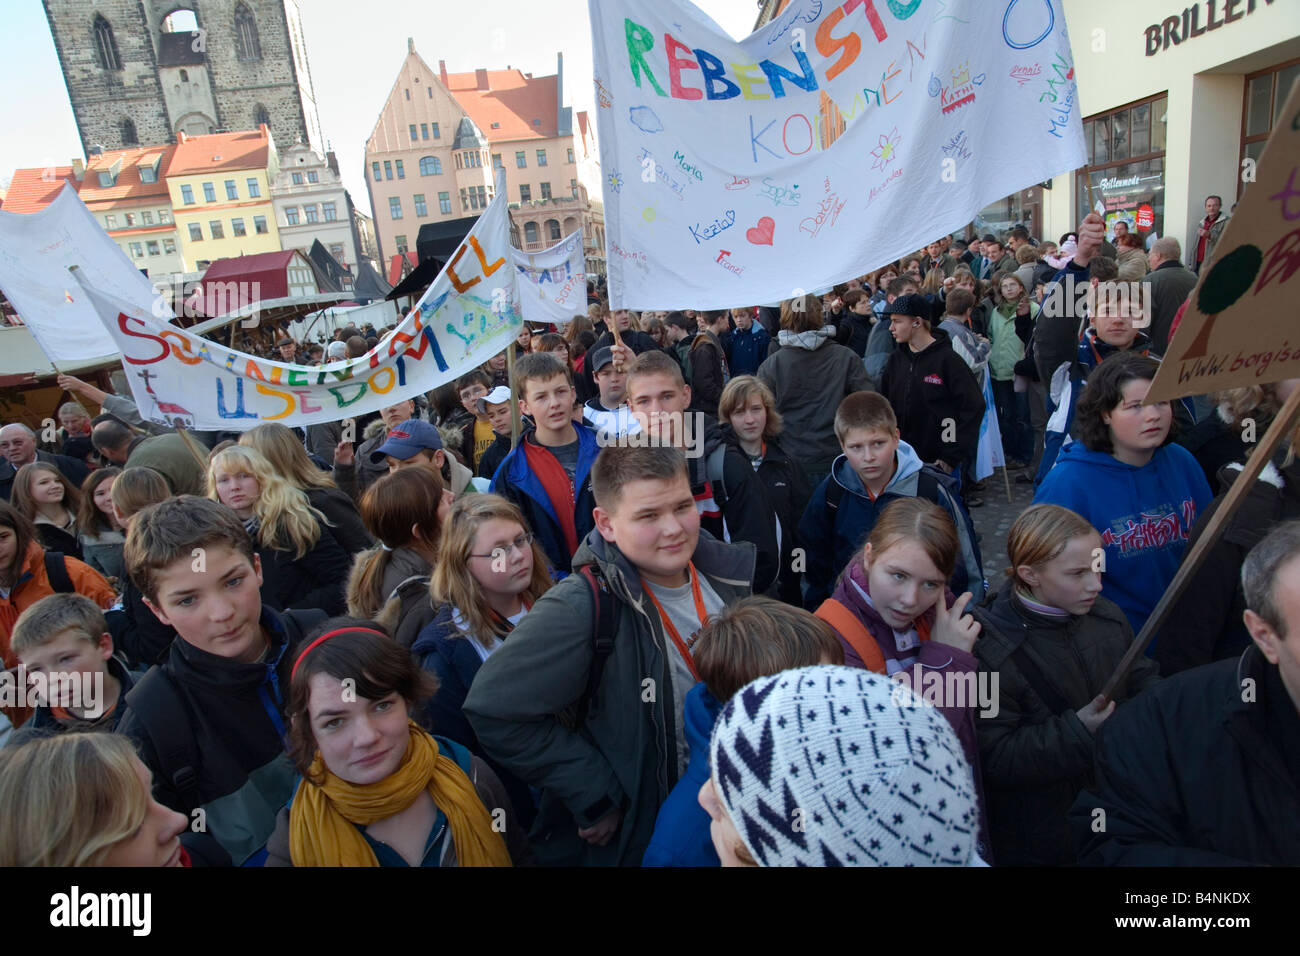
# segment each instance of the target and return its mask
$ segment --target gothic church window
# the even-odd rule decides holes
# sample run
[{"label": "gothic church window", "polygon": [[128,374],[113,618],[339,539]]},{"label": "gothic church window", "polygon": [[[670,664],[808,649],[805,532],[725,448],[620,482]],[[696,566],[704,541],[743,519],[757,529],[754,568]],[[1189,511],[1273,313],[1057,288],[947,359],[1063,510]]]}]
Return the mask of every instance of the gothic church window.
[{"label": "gothic church window", "polygon": [[102,15],[97,14],[93,22],[93,45],[98,64],[103,70],[122,71],[122,67],[112,28]]},{"label": "gothic church window", "polygon": [[252,13],[245,4],[240,3],[236,9],[234,19],[238,60],[258,60],[262,58],[255,19]]}]

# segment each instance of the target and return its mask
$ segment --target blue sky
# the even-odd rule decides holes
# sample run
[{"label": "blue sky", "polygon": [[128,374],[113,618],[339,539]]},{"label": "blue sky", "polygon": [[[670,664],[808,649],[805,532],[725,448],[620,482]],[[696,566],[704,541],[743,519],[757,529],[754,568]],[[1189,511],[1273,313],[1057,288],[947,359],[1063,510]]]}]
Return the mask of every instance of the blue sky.
[{"label": "blue sky", "polygon": [[[300,0],[311,71],[324,134],[335,150],[354,203],[364,210],[368,205],[362,169],[364,145],[405,56],[407,36],[414,37],[417,51],[434,68],[442,58],[452,73],[510,66],[540,75],[554,73],[557,52],[564,52],[567,102],[578,111],[592,106],[590,30],[586,0],[488,0],[464,4],[448,22],[440,2],[422,3],[405,0]],[[0,56],[10,88],[0,105],[0,185],[6,185],[15,168],[66,165],[81,154],[79,138],[41,0],[5,0],[5,29],[0,32]],[[737,38],[750,33],[759,10],[756,0],[702,0],[696,5]]]}]

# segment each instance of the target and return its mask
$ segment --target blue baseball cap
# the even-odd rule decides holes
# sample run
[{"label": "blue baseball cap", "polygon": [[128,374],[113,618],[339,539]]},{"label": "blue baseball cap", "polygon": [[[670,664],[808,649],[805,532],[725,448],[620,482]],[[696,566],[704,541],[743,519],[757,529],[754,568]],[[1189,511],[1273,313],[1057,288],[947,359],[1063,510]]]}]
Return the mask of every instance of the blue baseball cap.
[{"label": "blue baseball cap", "polygon": [[373,464],[382,464],[388,456],[402,460],[410,459],[423,450],[435,451],[443,449],[443,442],[437,428],[428,422],[418,419],[409,419],[399,424],[388,432],[386,440],[369,455]]}]

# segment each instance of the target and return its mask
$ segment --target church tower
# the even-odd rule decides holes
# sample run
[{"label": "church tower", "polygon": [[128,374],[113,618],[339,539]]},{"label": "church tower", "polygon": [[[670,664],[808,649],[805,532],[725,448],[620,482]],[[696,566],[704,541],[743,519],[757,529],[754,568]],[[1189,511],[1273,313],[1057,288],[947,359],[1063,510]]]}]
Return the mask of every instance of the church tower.
[{"label": "church tower", "polygon": [[173,143],[179,130],[193,135],[254,129],[266,122],[276,143],[286,147],[298,138],[322,153],[324,149],[297,0],[178,0],[43,0],[84,150]]}]

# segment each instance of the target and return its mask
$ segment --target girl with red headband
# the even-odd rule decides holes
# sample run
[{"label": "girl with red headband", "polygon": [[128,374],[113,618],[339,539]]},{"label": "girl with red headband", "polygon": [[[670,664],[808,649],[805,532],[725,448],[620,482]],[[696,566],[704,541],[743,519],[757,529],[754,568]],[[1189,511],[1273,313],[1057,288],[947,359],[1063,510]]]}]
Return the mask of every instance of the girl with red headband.
[{"label": "girl with red headband", "polygon": [[292,666],[290,694],[290,756],[302,776],[290,805],[280,812],[268,849],[268,865],[319,866],[508,866],[524,852],[523,831],[495,774],[461,745],[430,735],[410,718],[434,685],[399,644],[370,622],[337,617],[314,629]]}]

